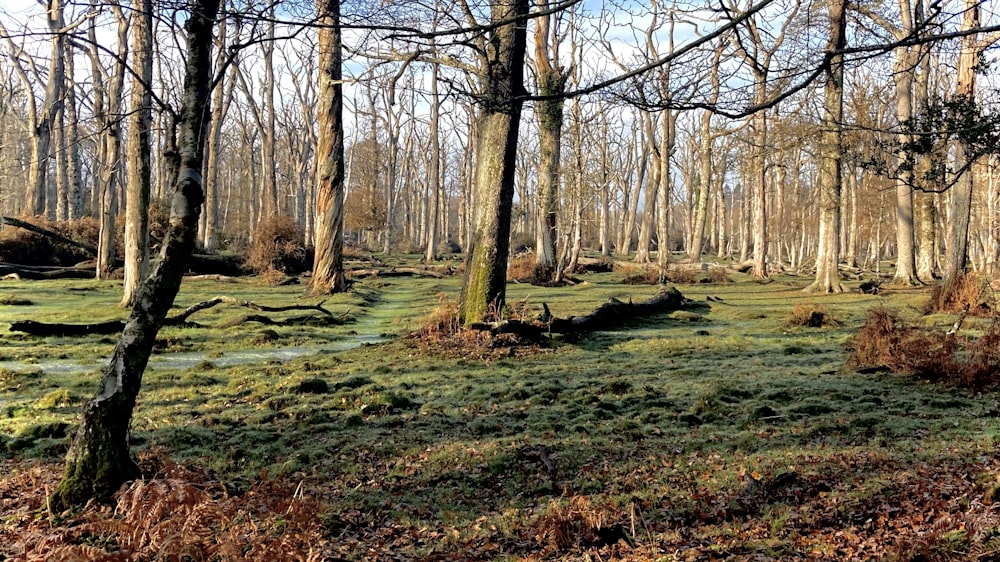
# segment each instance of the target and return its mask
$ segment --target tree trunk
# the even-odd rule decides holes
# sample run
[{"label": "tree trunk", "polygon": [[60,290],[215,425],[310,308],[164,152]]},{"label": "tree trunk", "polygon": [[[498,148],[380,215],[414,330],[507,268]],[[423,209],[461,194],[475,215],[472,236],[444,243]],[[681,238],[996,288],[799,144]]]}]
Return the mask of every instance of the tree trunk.
[{"label": "tree trunk", "polygon": [[153,272],[141,285],[137,299],[94,398],[85,405],[82,422],[67,453],[65,473],[50,501],[51,507],[57,512],[71,505],[81,505],[91,498],[106,500],[126,481],[139,475],[138,467],[130,455],[128,439],[129,428],[141,381],[159,329],[176,296],[194,244],[202,199],[201,178],[205,118],[209,113],[208,105],[213,25],[219,0],[198,0],[191,8],[191,13],[185,25],[187,32],[187,51],[181,124],[181,163],[171,207],[171,215],[161,254]]},{"label": "tree trunk", "polygon": [[[557,218],[557,203],[559,195],[561,138],[562,134],[564,100],[560,97],[536,101],[539,135],[538,188],[538,213],[536,247],[536,263],[551,275],[556,264]],[[569,73],[558,68],[558,30],[551,30],[551,15],[546,15],[536,19],[536,28],[534,36],[534,48],[538,96],[560,96],[564,90]],[[545,0],[536,0],[541,9],[545,7]]]},{"label": "tree trunk", "polygon": [[[942,284],[944,288],[942,303],[955,291],[957,281],[964,272],[967,265],[968,255],[968,238],[974,182],[970,151],[965,141],[960,139],[955,144],[954,154],[955,160],[955,169],[960,170],[958,178],[951,191],[952,201],[951,220],[949,224]],[[976,89],[976,68],[979,63],[984,48],[978,44],[978,34],[972,31],[980,27],[980,2],[976,0],[965,0],[962,30],[971,33],[962,38],[958,66],[958,73],[955,94],[955,101],[974,102]]]},{"label": "tree trunk", "polygon": [[441,222],[439,218],[441,203],[441,174],[440,170],[441,156],[439,127],[440,117],[440,102],[438,92],[438,64],[432,64],[431,88],[430,127],[429,133],[431,145],[430,164],[428,171],[428,186],[430,194],[428,213],[428,227],[425,254],[425,262],[429,264],[437,259],[437,250]]},{"label": "tree trunk", "polygon": [[[694,201],[692,237],[688,253],[691,262],[699,262],[703,249],[708,214],[710,191],[712,180],[712,159],[711,112],[706,110],[701,116],[699,163],[699,176],[692,194]],[[717,64],[713,73],[714,78],[718,76]],[[714,83],[718,83],[717,77]]]},{"label": "tree trunk", "polygon": [[151,183],[150,144],[150,131],[152,120],[150,88],[152,84],[152,0],[141,0],[141,7],[133,13],[132,23],[133,35],[133,47],[132,51],[134,74],[133,79],[127,150],[127,176],[125,222],[124,272],[123,295],[120,305],[128,308],[134,304],[138,287],[149,270],[149,209]]},{"label": "tree trunk", "polygon": [[484,71],[484,88],[479,126],[475,196],[475,219],[473,241],[468,253],[459,312],[461,322],[465,325],[483,321],[501,311],[505,304],[506,278],[519,124],[522,104],[524,59],[526,47],[526,16],[528,12],[528,0],[490,0],[491,20],[496,27],[490,32]]},{"label": "tree trunk", "polygon": [[843,110],[843,79],[844,75],[843,58],[839,53],[846,44],[846,16],[847,0],[828,0],[829,34],[825,65],[824,104],[820,138],[819,201],[820,218],[816,272],[816,279],[805,291],[836,293],[844,291],[838,272],[841,217],[842,166],[843,150],[842,134]]},{"label": "tree trunk", "polygon": [[83,214],[83,190],[81,174],[79,127],[76,94],[77,90],[74,75],[74,50],[71,45],[67,45],[65,56],[65,72],[66,76],[65,95],[65,119],[68,124],[66,133],[67,157],[68,203],[67,215],[68,219],[79,219]]},{"label": "tree trunk", "polygon": [[[207,138],[207,158],[204,182],[205,202],[199,235],[203,248],[210,253],[215,251],[217,244],[217,233],[219,229],[219,159],[222,125],[233,97],[233,92],[236,82],[236,64],[234,60],[230,78],[224,81],[221,70],[226,52],[228,25],[224,24],[219,27],[218,38],[219,49],[215,64],[216,71],[220,72],[219,80],[214,89],[212,104],[213,114]],[[239,29],[233,34],[239,38]]]},{"label": "tree trunk", "polygon": [[[897,263],[893,284],[904,285],[917,285],[914,238],[913,181],[912,171],[903,171],[896,180],[896,229]],[[907,123],[913,117],[913,80],[918,62],[915,46],[900,46],[895,49],[896,59],[894,66],[893,79],[895,84],[897,123]],[[912,11],[909,0],[899,0],[902,25],[895,38],[908,37],[913,30]],[[899,141],[904,144],[910,140],[909,135],[901,134]],[[901,155],[899,163],[903,162]]]},{"label": "tree trunk", "polygon": [[[676,116],[676,112],[669,110],[664,110],[661,115],[660,159],[659,184],[656,197],[657,223],[657,261],[662,273],[669,262],[670,253],[671,195],[672,184],[671,171],[671,157],[674,147],[674,132]],[[670,73],[666,72],[664,80],[668,79]]]},{"label": "tree trunk", "polygon": [[128,24],[120,9],[113,7],[117,24],[117,55],[113,74],[109,75],[101,65],[98,51],[95,25],[92,23],[88,30],[94,94],[93,110],[101,132],[98,136],[98,194],[100,226],[96,273],[98,280],[110,277],[115,261],[115,237],[114,226],[117,207],[117,195],[120,172],[121,131],[120,110],[124,79]]},{"label": "tree trunk", "polygon": [[341,63],[342,51],[340,21],[340,0],[317,0],[317,14],[319,27],[319,75],[317,108],[318,134],[316,156],[316,247],[311,290],[314,294],[344,291],[347,285],[343,269],[345,164],[344,159],[343,102],[341,78]]}]

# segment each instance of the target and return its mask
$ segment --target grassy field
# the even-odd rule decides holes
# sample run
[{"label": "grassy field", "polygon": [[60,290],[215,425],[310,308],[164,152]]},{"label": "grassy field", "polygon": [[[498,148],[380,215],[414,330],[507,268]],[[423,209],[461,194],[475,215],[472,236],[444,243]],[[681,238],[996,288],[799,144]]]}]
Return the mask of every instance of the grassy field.
[{"label": "grassy field", "polygon": [[[1000,556],[1000,522],[992,507],[1000,476],[996,455],[1000,436],[998,396],[845,368],[846,348],[871,307],[888,306],[916,324],[946,330],[954,317],[919,315],[923,289],[826,296],[801,293],[809,279],[782,277],[764,285],[734,273],[732,283],[678,285],[693,306],[621,328],[537,347],[450,351],[401,338],[443,302],[458,300],[459,279],[384,278],[361,281],[350,294],[332,296],[324,305],[345,323],[337,326],[221,326],[249,311],[221,305],[190,317],[202,327],[167,328],[145,378],[131,436],[147,479],[125,492],[115,510],[94,506],[77,513],[47,514],[44,497],[58,479],[67,439],[114,343],[113,337],[38,338],[7,332],[11,320],[86,322],[123,318],[117,283],[93,281],[3,282],[0,286],[0,437],[4,475],[0,481],[0,559],[69,559],[175,559],[186,543],[191,560],[270,559],[357,560],[987,560]],[[558,317],[587,313],[611,297],[639,301],[656,294],[656,286],[624,286],[622,272],[582,275],[577,286],[554,289],[511,283],[507,300],[534,312],[545,302]],[[316,303],[300,287],[194,281],[183,285],[177,308],[225,294],[270,306]],[[822,310],[836,322],[821,329],[789,326],[794,307]],[[971,320],[966,329],[974,335],[984,320]]]}]

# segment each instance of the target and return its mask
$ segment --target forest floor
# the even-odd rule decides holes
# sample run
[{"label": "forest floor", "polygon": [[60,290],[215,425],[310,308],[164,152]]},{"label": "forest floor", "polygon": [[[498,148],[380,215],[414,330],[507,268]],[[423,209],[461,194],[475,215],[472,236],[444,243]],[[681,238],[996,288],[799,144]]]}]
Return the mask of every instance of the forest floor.
[{"label": "forest floor", "polygon": [[[928,290],[890,290],[876,296],[856,292],[827,296],[802,293],[806,278],[779,277],[766,285],[734,273],[732,283],[677,285],[694,306],[617,329],[528,347],[452,351],[403,337],[443,303],[457,301],[460,279],[373,278],[323,303],[339,322],[292,326],[248,324],[222,328],[248,311],[221,305],[190,317],[202,326],[167,327],[144,379],[131,434],[145,477],[120,491],[116,505],[52,514],[44,500],[59,479],[68,438],[116,340],[111,336],[41,338],[6,331],[11,321],[92,322],[124,318],[119,283],[102,281],[5,281],[0,284],[0,560],[1000,560],[1000,516],[994,496],[1000,492],[1000,393],[975,392],[881,372],[858,372],[845,367],[848,345],[872,307],[890,307],[915,324],[945,331],[955,320],[949,315],[920,315]],[[507,300],[533,315],[544,301],[557,316],[586,314],[611,297],[639,302],[657,293],[656,286],[624,285],[622,272],[583,274],[577,286],[550,288],[511,283]],[[273,287],[247,282],[186,281],[177,300],[177,311],[220,294],[268,305],[316,304],[299,286]],[[837,322],[816,328],[788,325],[795,308],[823,311]],[[990,320],[970,319],[963,330],[973,336]]]}]

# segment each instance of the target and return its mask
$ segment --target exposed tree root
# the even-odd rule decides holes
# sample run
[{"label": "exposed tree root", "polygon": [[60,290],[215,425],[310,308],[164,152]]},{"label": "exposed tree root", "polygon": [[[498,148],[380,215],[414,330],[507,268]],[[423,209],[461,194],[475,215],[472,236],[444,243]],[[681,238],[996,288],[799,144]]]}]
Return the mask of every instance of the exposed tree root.
[{"label": "exposed tree root", "polygon": [[[266,306],[250,301],[227,296],[216,296],[214,298],[191,305],[179,314],[166,319],[163,325],[180,325],[189,324],[189,318],[194,314],[221,304],[236,305],[260,312],[275,313],[294,311],[314,311],[318,313],[278,320],[259,314],[245,316],[225,323],[219,327],[229,327],[254,322],[270,325],[299,325],[316,322],[321,320],[325,323],[343,323],[343,317],[335,317],[331,311],[323,307],[324,301],[311,305]],[[21,332],[39,336],[78,336],[92,334],[111,334],[120,333],[124,327],[124,322],[118,321],[84,324],[56,323],[44,323],[31,320],[11,322],[10,331]]]}]

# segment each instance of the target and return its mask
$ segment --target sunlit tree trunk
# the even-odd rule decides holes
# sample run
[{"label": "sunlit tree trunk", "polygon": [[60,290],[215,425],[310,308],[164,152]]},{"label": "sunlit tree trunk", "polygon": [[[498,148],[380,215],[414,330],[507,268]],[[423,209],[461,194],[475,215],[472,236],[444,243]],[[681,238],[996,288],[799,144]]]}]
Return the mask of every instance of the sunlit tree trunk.
[{"label": "sunlit tree trunk", "polygon": [[[954,144],[955,168],[961,171],[951,191],[952,209],[947,236],[947,243],[942,281],[945,300],[955,290],[958,277],[964,273],[968,259],[968,238],[975,173],[972,167],[972,157],[967,142],[961,139]],[[959,56],[955,100],[961,102],[974,102],[976,93],[976,70],[985,46],[979,44],[978,34],[973,31],[980,27],[980,0],[963,0],[964,13],[962,30],[969,33],[961,39],[961,50]]]},{"label": "sunlit tree trunk", "polygon": [[209,70],[211,66],[212,30],[219,0],[198,0],[191,5],[187,24],[187,51],[181,123],[180,164],[178,179],[172,199],[171,214],[161,253],[152,274],[142,283],[134,305],[95,395],[84,407],[83,418],[67,453],[64,476],[50,499],[51,508],[58,512],[69,506],[81,505],[92,498],[107,500],[125,482],[139,475],[138,467],[130,455],[128,435],[132,416],[144,372],[159,329],[178,291],[194,245],[202,200],[201,177],[205,119],[209,112]]},{"label": "sunlit tree trunk", "polygon": [[318,132],[316,158],[316,246],[311,291],[315,294],[344,291],[347,286],[343,268],[344,228],[344,199],[345,177],[343,117],[343,97],[341,79],[341,67],[342,51],[340,21],[340,0],[317,0],[318,33],[319,39],[318,65],[319,71],[317,112]]},{"label": "sunlit tree trunk", "polygon": [[120,305],[128,307],[134,304],[137,290],[142,279],[149,273],[149,209],[151,184],[150,141],[150,131],[152,120],[150,87],[152,83],[152,0],[141,0],[139,10],[133,13],[132,21],[133,39],[132,49],[133,75],[127,150],[127,173],[124,251],[124,272],[123,295]]},{"label": "sunlit tree trunk", "polygon": [[115,264],[115,232],[114,225],[117,212],[118,185],[120,181],[121,125],[120,109],[124,81],[128,23],[120,9],[115,6],[114,11],[117,24],[117,54],[113,74],[109,75],[101,65],[94,23],[88,29],[90,44],[89,55],[91,60],[94,98],[93,104],[95,117],[102,133],[98,137],[99,151],[98,165],[99,218],[100,226],[96,273],[97,278],[104,279],[110,276]]},{"label": "sunlit tree trunk", "polygon": [[671,161],[674,143],[676,112],[670,110],[666,110],[661,113],[660,130],[659,186],[656,192],[657,234],[658,249],[657,254],[657,263],[662,273],[669,262],[670,254],[670,242],[672,182]]},{"label": "sunlit tree trunk", "polygon": [[819,209],[820,215],[816,272],[816,280],[805,290],[829,293],[838,293],[845,290],[838,276],[841,202],[843,145],[842,139],[843,119],[843,84],[844,72],[843,57],[839,54],[846,44],[846,16],[847,0],[828,0],[829,36],[826,53],[823,114],[820,125]]},{"label": "sunlit tree trunk", "polygon": [[[551,275],[556,265],[557,217],[557,205],[560,182],[560,159],[564,100],[560,96],[535,102],[539,133],[538,187],[538,214],[536,244],[536,263],[544,269],[546,274]],[[552,15],[546,15],[535,19],[534,49],[538,96],[559,96],[563,93],[569,73],[559,67],[559,30],[552,28]],[[535,0],[543,10],[547,5],[545,0]]]},{"label": "sunlit tree trunk", "polygon": [[528,0],[490,0],[491,20],[495,26],[490,33],[484,71],[485,84],[480,108],[474,212],[475,216],[473,241],[467,255],[459,315],[465,325],[480,322],[501,311],[505,305],[506,281],[511,216],[513,203],[515,164],[523,90],[523,68],[526,45],[526,22],[523,18],[528,14]]},{"label": "sunlit tree trunk", "polygon": [[442,187],[441,182],[441,155],[439,125],[440,119],[440,101],[438,93],[438,64],[432,64],[431,87],[430,129],[429,131],[431,147],[430,154],[430,165],[428,169],[428,186],[429,192],[427,232],[425,254],[425,261],[429,263],[437,259],[437,249],[441,224],[439,219]]},{"label": "sunlit tree trunk", "polygon": [[66,136],[68,197],[67,219],[79,219],[83,214],[83,184],[81,174],[79,123],[77,95],[78,88],[75,81],[74,50],[71,45],[67,45],[65,56],[65,71],[66,77],[65,96],[65,120],[67,124]]}]

